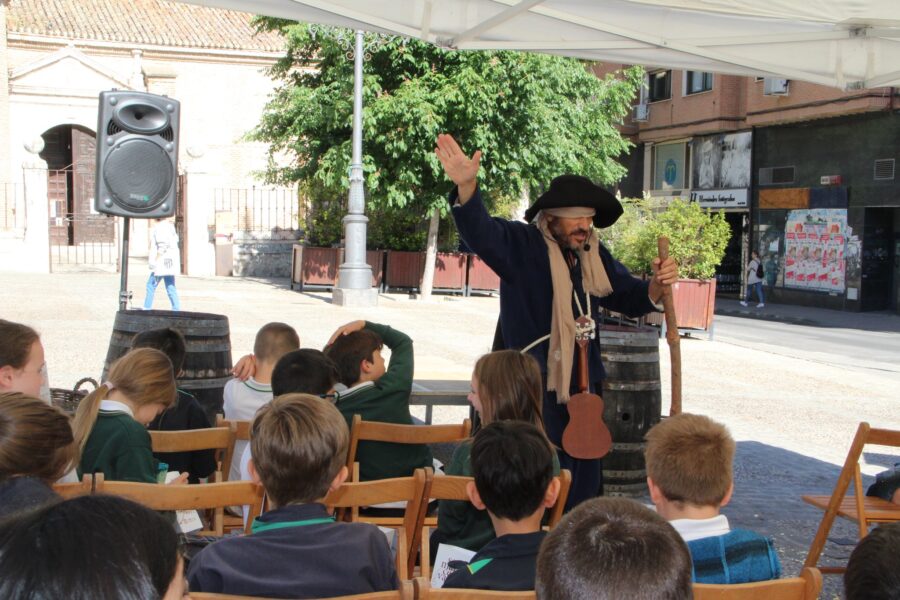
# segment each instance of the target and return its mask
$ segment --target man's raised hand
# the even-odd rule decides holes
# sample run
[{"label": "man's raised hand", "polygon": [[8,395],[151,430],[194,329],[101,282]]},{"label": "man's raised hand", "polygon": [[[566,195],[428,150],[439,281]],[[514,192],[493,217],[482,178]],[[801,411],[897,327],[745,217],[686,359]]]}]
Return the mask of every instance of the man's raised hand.
[{"label": "man's raised hand", "polygon": [[460,204],[465,204],[473,194],[476,188],[476,179],[482,155],[481,151],[476,151],[471,158],[465,155],[453,137],[448,134],[440,134],[437,139],[437,145],[435,152],[443,167],[446,174],[458,187]]}]

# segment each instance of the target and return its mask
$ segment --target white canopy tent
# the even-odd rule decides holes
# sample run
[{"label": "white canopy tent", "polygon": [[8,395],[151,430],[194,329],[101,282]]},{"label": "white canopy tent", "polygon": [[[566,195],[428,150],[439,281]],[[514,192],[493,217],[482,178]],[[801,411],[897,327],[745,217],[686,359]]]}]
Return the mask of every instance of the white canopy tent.
[{"label": "white canopy tent", "polygon": [[193,3],[298,20],[419,38],[442,47],[470,50],[500,49],[544,52],[617,63],[795,79],[843,89],[900,86],[900,0],[186,0]]}]

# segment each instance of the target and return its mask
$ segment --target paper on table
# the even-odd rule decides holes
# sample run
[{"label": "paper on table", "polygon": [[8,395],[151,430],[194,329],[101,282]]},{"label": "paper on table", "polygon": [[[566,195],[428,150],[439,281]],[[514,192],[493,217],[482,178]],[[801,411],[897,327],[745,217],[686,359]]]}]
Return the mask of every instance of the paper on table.
[{"label": "paper on table", "polygon": [[443,586],[445,579],[454,571],[449,566],[450,561],[462,561],[467,563],[475,554],[475,552],[457,546],[446,544],[439,544],[432,573],[431,588],[439,588]]},{"label": "paper on table", "polygon": [[[182,533],[187,533],[199,530],[203,528],[203,523],[197,510],[178,510],[176,513],[176,520],[179,528]],[[180,473],[176,471],[168,471],[166,475],[166,485],[179,477]]]}]

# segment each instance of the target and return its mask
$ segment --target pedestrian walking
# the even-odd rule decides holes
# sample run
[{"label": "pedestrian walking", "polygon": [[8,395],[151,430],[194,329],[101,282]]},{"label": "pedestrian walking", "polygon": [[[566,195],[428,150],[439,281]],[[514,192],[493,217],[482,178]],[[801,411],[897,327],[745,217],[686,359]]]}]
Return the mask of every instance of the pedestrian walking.
[{"label": "pedestrian walking", "polygon": [[159,219],[152,230],[150,244],[149,265],[151,272],[147,283],[144,310],[148,310],[152,308],[155,292],[160,280],[164,281],[167,294],[174,312],[180,310],[180,302],[175,284],[175,276],[180,267],[179,237],[175,229],[174,223],[168,219]]},{"label": "pedestrian walking", "polygon": [[747,306],[751,296],[751,290],[755,289],[758,300],[757,308],[761,308],[765,306],[763,287],[763,278],[764,274],[761,261],[757,251],[751,252],[751,259],[747,266],[747,287],[745,297],[740,303],[743,306]]}]

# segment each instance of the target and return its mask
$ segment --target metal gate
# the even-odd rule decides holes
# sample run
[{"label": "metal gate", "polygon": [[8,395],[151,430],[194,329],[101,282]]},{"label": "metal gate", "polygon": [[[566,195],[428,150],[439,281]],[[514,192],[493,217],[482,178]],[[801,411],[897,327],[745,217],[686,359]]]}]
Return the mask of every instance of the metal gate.
[{"label": "metal gate", "polygon": [[118,267],[117,236],[117,218],[95,212],[93,208],[95,173],[94,163],[95,143],[94,137],[88,133],[72,128],[72,165],[65,169],[48,171],[48,188],[51,271],[84,270],[116,271]]},{"label": "metal gate", "polygon": [[51,271],[92,270],[116,271],[118,266],[117,245],[117,218],[93,212],[94,171],[67,169],[48,171],[48,187]]}]

